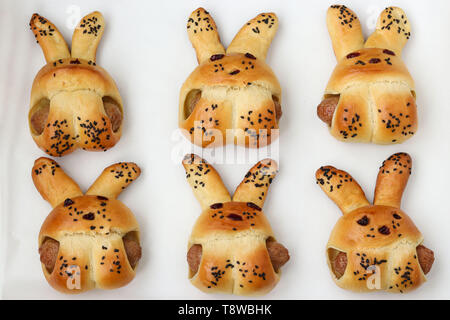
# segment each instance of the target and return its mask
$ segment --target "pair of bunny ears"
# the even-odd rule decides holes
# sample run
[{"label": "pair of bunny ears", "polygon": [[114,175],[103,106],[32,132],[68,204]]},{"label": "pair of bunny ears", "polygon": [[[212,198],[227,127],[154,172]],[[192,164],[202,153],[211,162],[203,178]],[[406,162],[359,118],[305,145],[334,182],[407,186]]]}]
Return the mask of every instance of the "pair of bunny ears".
[{"label": "pair of bunny ears", "polygon": [[[411,173],[412,163],[411,157],[405,153],[396,153],[385,160],[379,170],[377,178],[374,199],[374,205],[379,205],[388,206],[400,209],[402,195],[408,180]],[[335,168],[331,166],[326,166],[319,169],[316,173],[317,182],[324,192],[328,195],[330,199],[336,203],[344,215],[359,208],[371,206],[359,184],[355,181],[351,175],[344,171]]]},{"label": "pair of bunny ears", "polygon": [[209,13],[204,8],[199,8],[192,12],[188,20],[187,27],[189,38],[196,52],[199,64],[209,60],[212,56],[233,53],[240,53],[244,54],[249,53],[259,59],[265,60],[268,49],[276,33],[278,26],[278,21],[277,16],[273,13],[264,13],[260,14],[245,24],[236,35],[226,50],[221,42],[215,22]]},{"label": "pair of bunny ears", "polygon": [[64,172],[57,162],[48,158],[42,157],[35,161],[32,171],[32,179],[37,189],[45,200],[49,202],[54,208],[68,199],[86,195],[102,196],[111,199],[116,199],[123,190],[133,181],[139,177],[141,171],[139,167],[134,163],[125,162],[121,163],[117,163],[107,167],[91,186],[86,193],[83,193],[77,183]]},{"label": "pair of bunny ears", "polygon": [[402,50],[410,36],[410,25],[406,15],[403,10],[397,7],[389,7],[382,11],[379,17],[376,25],[376,29],[365,42],[363,35],[360,22],[355,13],[344,5],[333,5],[328,9],[327,16],[327,26],[331,39],[336,58],[340,60],[348,54],[364,48],[376,48],[389,49],[400,57]]},{"label": "pair of bunny ears", "polygon": [[104,31],[105,24],[102,13],[95,11],[82,18],[73,32],[71,51],[70,51],[63,37],[54,24],[47,19],[35,13],[30,20],[30,27],[42,49],[47,63],[50,63],[61,59],[78,58],[95,63],[96,59],[96,51]]},{"label": "pair of bunny ears", "polygon": [[249,170],[244,179],[236,189],[233,196],[231,197],[220,176],[214,168],[203,159],[198,156],[193,154],[188,154],[184,159],[182,163],[186,172],[186,177],[193,191],[203,210],[209,209],[213,205],[217,203],[236,202],[244,202],[251,203],[262,209],[269,187],[278,171],[278,166],[275,160],[269,159],[262,160],[256,164]]}]

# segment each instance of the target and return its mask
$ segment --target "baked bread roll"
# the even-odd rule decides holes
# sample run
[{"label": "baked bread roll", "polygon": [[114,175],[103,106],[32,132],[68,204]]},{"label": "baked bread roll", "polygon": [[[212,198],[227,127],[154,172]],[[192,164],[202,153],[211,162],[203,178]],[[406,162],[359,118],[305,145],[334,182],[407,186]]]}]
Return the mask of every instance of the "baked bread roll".
[{"label": "baked bread roll", "polygon": [[268,159],[258,162],[248,173],[231,197],[215,169],[204,160],[192,154],[185,157],[183,163],[189,184],[201,206],[202,212],[195,225],[189,240],[187,257],[189,266],[189,278],[192,284],[206,293],[224,293],[240,295],[261,295],[270,291],[280,279],[280,267],[289,260],[289,254],[286,248],[277,242],[269,224],[262,210],[269,186],[278,171],[276,161]]},{"label": "baked bread roll", "polygon": [[405,13],[400,8],[392,7],[386,8],[379,16],[375,32],[364,42],[360,23],[356,15],[348,8],[342,5],[333,5],[328,9],[327,18],[327,24],[337,61],[337,65],[325,90],[324,99],[317,109],[318,116],[329,126],[331,134],[336,138],[342,141],[359,142],[372,142],[378,144],[387,144],[400,143],[411,137],[417,131],[417,120],[416,97],[414,82],[401,58],[402,50],[410,36],[410,25]]},{"label": "baked bread roll", "polygon": [[416,288],[426,281],[425,274],[429,272],[434,261],[434,252],[423,246],[423,237],[408,215],[400,209],[401,198],[411,172],[412,162],[410,156],[405,153],[397,153],[388,158],[381,167],[378,174],[373,205],[368,202],[361,188],[351,175],[344,171],[328,166],[320,168],[316,173],[317,182],[322,189],[339,207],[344,215],[338,221],[332,232],[326,248],[327,261],[333,278],[337,285],[345,289],[363,292],[378,290],[404,293]]},{"label": "baked bread roll", "polygon": [[44,53],[47,64],[39,71],[34,80],[31,93],[29,117],[29,123],[31,134],[36,144],[50,156],[63,156],[70,153],[78,148],[91,151],[105,151],[115,145],[120,138],[122,131],[123,103],[115,83],[104,69],[96,65],[96,51],[104,30],[105,25],[103,17],[100,12],[93,12],[82,19],[73,33],[71,52],[59,31],[50,21],[37,14],[32,15],[30,26]]},{"label": "baked bread roll", "polygon": [[281,115],[281,88],[275,75],[265,61],[266,55],[271,42],[277,30],[278,20],[274,13],[263,13],[246,23],[231,42],[227,49],[221,44],[217,28],[213,19],[202,7],[192,12],[188,20],[187,27],[189,38],[196,52],[199,65],[191,74],[181,88],[179,104],[179,126],[191,142],[203,147],[221,146],[230,143],[255,148],[267,145],[277,138],[278,126],[278,122]]},{"label": "baked bread roll", "polygon": [[49,284],[59,292],[74,294],[84,292],[94,288],[107,289],[112,289],[124,286],[134,278],[136,265],[141,257],[140,237],[139,226],[133,214],[123,203],[115,198],[133,181],[140,175],[140,168],[135,163],[117,163],[106,168],[85,194],[80,189],[78,185],[68,176],[64,172],[56,162],[47,158],[39,158],[35,162],[32,173],[33,182],[43,198],[49,202],[54,208],[43,223],[39,234],[38,243],[43,272]]}]

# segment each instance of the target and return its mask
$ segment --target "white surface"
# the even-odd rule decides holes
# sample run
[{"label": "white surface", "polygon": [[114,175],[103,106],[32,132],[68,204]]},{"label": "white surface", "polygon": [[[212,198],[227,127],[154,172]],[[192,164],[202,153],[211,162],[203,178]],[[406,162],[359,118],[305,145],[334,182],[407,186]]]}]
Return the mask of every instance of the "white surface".
[{"label": "white surface", "polygon": [[[207,295],[194,288],[187,279],[186,246],[191,229],[201,210],[186,181],[183,166],[172,161],[172,152],[177,143],[170,138],[177,127],[179,88],[197,64],[185,27],[188,15],[199,6],[204,6],[213,16],[218,26],[222,41],[226,46],[245,22],[264,11],[276,11],[280,21],[280,27],[269,52],[268,61],[280,80],[283,90],[280,148],[280,172],[272,186],[264,209],[278,239],[290,250],[291,260],[283,269],[283,275],[277,287],[263,299],[300,299],[321,298],[344,299],[405,299],[450,298],[448,274],[450,263],[450,213],[447,205],[449,172],[445,169],[450,159],[448,120],[450,116],[448,95],[449,45],[448,38],[450,1],[341,1],[357,13],[367,36],[379,13],[388,5],[396,5],[405,9],[412,27],[412,37],[405,47],[404,59],[416,82],[420,123],[418,133],[403,145],[383,146],[341,143],[335,140],[316,116],[316,109],[335,62],[325,22],[325,12],[332,1],[126,1],[126,5],[118,1],[0,1],[0,59],[2,63],[0,75],[0,197],[0,293],[2,298],[87,299],[137,298],[142,299],[201,299],[236,298],[228,295]],[[135,214],[141,226],[143,255],[135,280],[124,288],[112,291],[95,290],[79,296],[65,296],[50,288],[41,271],[38,253],[37,237],[41,224],[51,209],[36,191],[31,179],[31,168],[35,159],[45,154],[38,149],[28,132],[27,116],[31,84],[36,73],[44,64],[44,57],[27,25],[32,13],[37,12],[54,22],[69,43],[73,32],[66,25],[78,7],[82,15],[98,9],[105,15],[106,30],[98,52],[97,62],[109,72],[116,82],[125,104],[125,125],[122,139],[114,148],[105,153],[76,152],[57,161],[85,190],[106,166],[118,161],[135,161],[143,170],[143,175],[119,197]],[[404,196],[403,208],[413,219],[425,237],[425,244],[435,252],[437,258],[427,282],[418,290],[404,296],[383,293],[357,294],[342,290],[332,282],[325,259],[324,248],[330,232],[341,212],[315,184],[314,171],[322,165],[329,164],[351,172],[372,200],[378,167],[385,158],[397,151],[407,151],[413,158],[413,172]],[[226,185],[233,191],[253,163],[216,166]]]}]

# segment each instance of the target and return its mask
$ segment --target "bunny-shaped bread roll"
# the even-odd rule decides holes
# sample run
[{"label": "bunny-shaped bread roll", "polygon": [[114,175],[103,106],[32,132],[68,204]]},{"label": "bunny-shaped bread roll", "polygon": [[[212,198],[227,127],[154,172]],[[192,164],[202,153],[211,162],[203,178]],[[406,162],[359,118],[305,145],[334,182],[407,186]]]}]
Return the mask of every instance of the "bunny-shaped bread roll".
[{"label": "bunny-shaped bread roll", "polygon": [[276,241],[268,221],[263,213],[262,209],[269,186],[277,172],[277,165],[275,161],[268,159],[260,161],[246,174],[245,178],[236,190],[232,199],[216,170],[204,160],[192,154],[183,159],[183,165],[186,171],[188,181],[203,211],[195,225],[189,241],[187,258],[189,266],[189,277],[191,282],[202,291],[209,293],[215,293],[220,292],[239,295],[259,295],[269,292],[279,280],[281,267],[289,260],[289,254],[286,248]]},{"label": "bunny-shaped bread roll", "polygon": [[355,291],[385,290],[389,292],[398,292],[403,293],[418,287],[426,280],[425,275],[429,272],[434,261],[434,252],[422,245],[423,237],[408,215],[400,209],[401,198],[411,172],[412,162],[410,156],[405,153],[397,153],[388,158],[381,167],[378,174],[373,205],[368,202],[360,186],[347,172],[336,169],[330,166],[320,168],[316,173],[317,182],[324,191],[339,207],[344,215],[338,221],[331,234],[327,247],[327,261],[334,280],[338,286]]},{"label": "bunny-shaped bread roll", "polygon": [[265,61],[267,51],[278,27],[278,21],[275,13],[262,13],[243,26],[226,50],[220,42],[218,31],[213,19],[202,7],[192,13],[188,19],[187,28],[189,38],[195,49],[199,65],[191,74],[181,88],[179,104],[179,126],[188,138],[194,143],[203,147],[221,146],[230,143],[252,147],[260,147],[270,144],[277,136],[278,121],[281,116],[281,88],[275,75]]},{"label": "bunny-shaped bread roll", "polygon": [[105,22],[100,12],[93,12],[82,19],[75,30],[72,39],[71,53],[64,39],[56,27],[48,20],[37,14],[32,15],[30,26],[44,53],[47,64],[39,71],[34,80],[31,93],[29,120],[31,134],[37,145],[48,154],[52,156],[63,156],[70,153],[79,147],[85,150],[94,151],[105,151],[115,145],[120,138],[122,130],[123,106],[119,92],[113,80],[104,69],[96,65],[96,51],[104,30]]},{"label": "bunny-shaped bread roll", "polygon": [[392,7],[386,8],[379,17],[375,31],[364,43],[360,22],[354,13],[348,8],[342,5],[333,5],[328,9],[327,18],[327,24],[336,57],[338,63],[325,90],[324,99],[317,109],[318,116],[327,123],[333,136],[341,141],[362,142],[371,142],[379,144],[401,143],[412,136],[417,131],[417,114],[414,82],[401,58],[402,49],[410,36],[410,26],[405,13],[400,8]]},{"label": "bunny-shaped bread roll", "polygon": [[54,209],[48,216],[42,225],[39,235],[39,250],[42,267],[46,279],[53,288],[64,293],[80,293],[95,288],[112,289],[124,286],[134,278],[136,266],[141,257],[140,237],[139,226],[132,212],[121,202],[116,198],[128,185],[140,175],[140,168],[135,163],[118,163],[107,167],[85,194],[80,189],[78,185],[68,176],[64,172],[56,162],[47,158],[39,158],[35,162],[32,172],[33,182],[43,198],[49,202]]}]

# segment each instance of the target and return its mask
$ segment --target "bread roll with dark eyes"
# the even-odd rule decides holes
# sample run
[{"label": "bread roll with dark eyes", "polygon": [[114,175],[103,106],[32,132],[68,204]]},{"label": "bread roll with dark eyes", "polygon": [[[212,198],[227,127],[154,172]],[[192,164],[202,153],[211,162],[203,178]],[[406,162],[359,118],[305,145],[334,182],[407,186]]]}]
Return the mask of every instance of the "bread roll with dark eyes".
[{"label": "bread roll with dark eyes", "polygon": [[[351,175],[346,172],[330,166],[321,167],[316,173],[317,183],[328,196],[332,200],[336,203],[344,215],[338,221],[331,234],[326,248],[327,260],[333,280],[342,288],[360,292],[366,292],[374,290],[384,290],[389,292],[404,293],[417,288],[426,280],[425,275],[429,273],[434,261],[434,252],[423,245],[424,238],[409,216],[400,209],[401,199],[408,180],[411,173],[412,161],[409,155],[405,153],[397,153],[385,160],[379,170],[375,190],[374,203],[370,204],[361,188]],[[379,280],[377,286],[373,287],[371,275],[375,275]]]},{"label": "bread roll with dark eyes", "polygon": [[252,19],[241,28],[227,48],[222,45],[216,25],[211,15],[204,8],[199,8],[192,12],[187,21],[187,30],[189,38],[196,52],[198,62],[198,66],[190,75],[181,88],[179,102],[179,126],[184,134],[195,144],[204,147],[215,147],[231,143],[253,148],[258,148],[269,144],[278,137],[279,120],[282,114],[281,88],[276,76],[266,62],[267,52],[278,28],[278,17],[273,13],[262,13]]},{"label": "bread roll with dark eyes", "polygon": [[414,81],[401,57],[403,47],[411,35],[409,22],[404,11],[396,7],[388,7],[380,14],[375,30],[366,41],[363,36],[360,22],[355,13],[344,5],[332,5],[327,12],[327,25],[337,62],[336,66],[326,87],[322,100],[317,109],[318,117],[328,125],[331,135],[344,142],[363,142],[381,144],[389,144],[400,143],[408,139],[416,133],[418,125],[415,86]]},{"label": "bread roll with dark eyes", "polygon": [[56,27],[48,20],[35,13],[30,20],[30,27],[42,49],[47,63],[37,74],[32,85],[29,116],[29,124],[32,137],[38,146],[49,155],[57,157],[66,155],[78,148],[90,151],[105,151],[114,146],[122,135],[123,105],[119,92],[114,81],[105,70],[96,64],[96,51],[105,27],[105,22],[100,12],[92,12],[83,18],[75,29],[72,39],[71,52],[63,37]]},{"label": "bread roll with dark eyes", "polygon": [[38,239],[38,247],[44,275],[51,286],[60,292],[73,294],[84,292],[94,288],[112,289],[124,286],[134,278],[137,265],[142,255],[139,226],[133,214],[123,203],[115,198],[133,181],[140,175],[140,168],[134,163],[117,163],[106,168],[85,194],[80,189],[78,185],[69,177],[65,173],[55,161],[47,158],[39,158],[35,162],[32,173],[33,182],[43,198],[49,202],[54,208],[46,218],[41,228]]},{"label": "bread roll with dark eyes", "polygon": [[262,210],[269,187],[278,170],[276,162],[269,159],[262,160],[252,167],[231,197],[216,170],[204,160],[192,154],[183,159],[183,165],[186,171],[187,179],[196,197],[201,204],[202,212],[193,229],[188,245],[187,260],[189,268],[189,276],[191,283],[201,290],[208,293],[226,293],[240,295],[261,295],[267,293],[276,285],[280,278],[281,268],[289,259],[289,251],[276,240],[265,215]]}]

